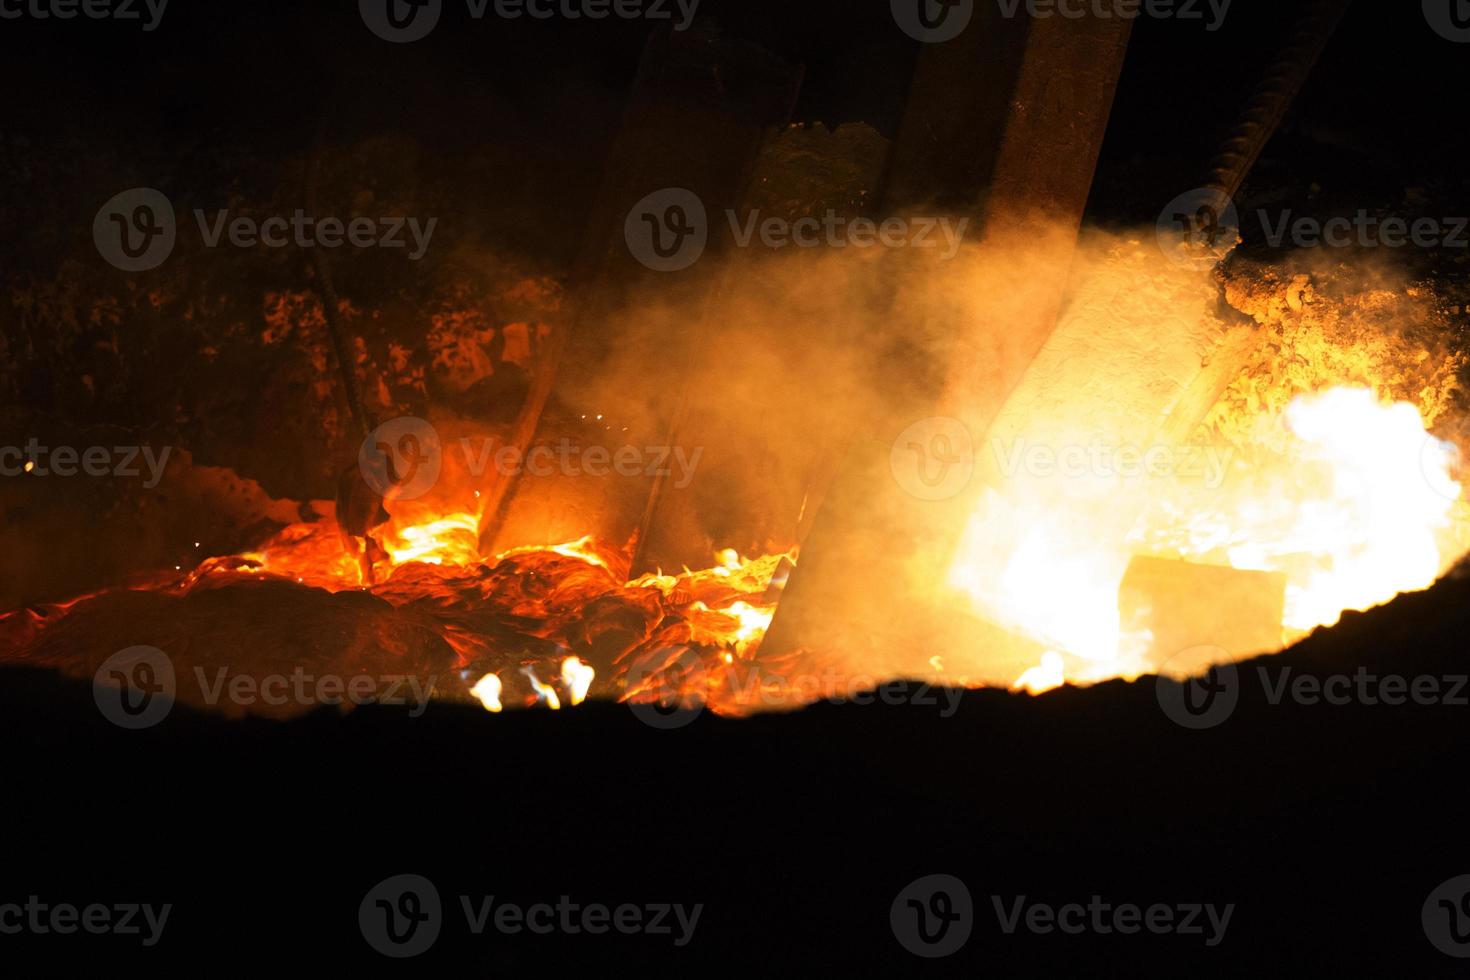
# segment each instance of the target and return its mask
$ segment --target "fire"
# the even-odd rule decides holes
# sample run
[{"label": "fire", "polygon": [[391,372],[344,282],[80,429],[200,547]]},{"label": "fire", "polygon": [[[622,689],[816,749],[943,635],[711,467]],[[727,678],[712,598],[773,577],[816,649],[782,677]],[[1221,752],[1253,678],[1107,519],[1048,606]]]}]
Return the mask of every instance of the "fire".
[{"label": "fire", "polygon": [[1130,560],[1139,555],[1285,575],[1286,586],[1280,641],[1271,649],[1230,651],[1235,657],[1273,651],[1316,627],[1334,625],[1346,610],[1368,610],[1404,592],[1426,589],[1467,550],[1464,529],[1451,518],[1462,489],[1455,478],[1456,448],[1430,436],[1421,412],[1412,404],[1387,400],[1364,387],[1334,387],[1293,398],[1283,411],[1250,419],[1258,449],[1235,461],[1219,486],[1205,487],[1173,481],[1149,481],[1136,507],[1120,509],[1115,494],[1074,495],[1059,504],[1056,496],[990,493],[970,522],[950,574],[950,584],[970,598],[982,615],[1050,648],[1039,665],[1024,671],[1013,686],[1035,693],[1071,682],[1133,677],[1160,668],[1172,651],[1152,649],[1153,635],[1125,630],[1118,594]]},{"label": "fire", "polygon": [[555,688],[540,681],[536,675],[534,668],[529,665],[521,667],[521,672],[528,680],[536,696],[538,703],[544,704],[552,710],[560,710],[561,706],[559,697]]},{"label": "fire", "polygon": [[471,693],[489,712],[498,713],[504,709],[501,700],[503,685],[497,674],[489,673],[480,679],[471,689]]},{"label": "fire", "polygon": [[417,562],[434,565],[452,564],[463,565],[473,561],[478,551],[479,520],[477,516],[469,513],[457,513],[421,524],[391,529],[383,545],[395,565]]},{"label": "fire", "polygon": [[578,657],[572,656],[563,661],[561,669],[561,678],[564,686],[568,692],[571,705],[576,706],[584,701],[596,674],[595,669],[584,663]]}]

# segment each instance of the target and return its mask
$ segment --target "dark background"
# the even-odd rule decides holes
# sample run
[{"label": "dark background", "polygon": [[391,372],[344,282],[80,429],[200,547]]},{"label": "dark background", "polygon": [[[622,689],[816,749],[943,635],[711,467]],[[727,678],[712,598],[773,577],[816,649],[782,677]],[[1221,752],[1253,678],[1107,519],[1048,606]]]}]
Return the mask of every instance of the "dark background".
[{"label": "dark background", "polygon": [[[430,38],[408,45],[387,45],[364,29],[353,2],[205,3],[173,0],[157,31],[83,19],[67,22],[5,21],[0,36],[0,73],[13,97],[5,112],[4,139],[39,146],[82,145],[94,165],[102,160],[161,181],[187,179],[203,153],[226,143],[290,154],[309,145],[320,119],[333,137],[397,131],[420,141],[444,162],[487,145],[502,148],[513,164],[459,188],[470,200],[515,201],[542,220],[572,230],[558,244],[572,247],[648,31],[642,22],[474,21],[453,1]],[[1308,180],[1370,200],[1413,183],[1460,179],[1467,140],[1463,106],[1465,51],[1431,32],[1417,3],[1356,2],[1261,167],[1258,184]],[[1194,187],[1301,5],[1290,0],[1234,0],[1221,30],[1208,33],[1203,22],[1140,18],[1135,26],[1089,212],[1096,221],[1153,223],[1162,189]],[[696,21],[754,41],[807,67],[796,120],[834,125],[862,120],[893,137],[919,46],[894,28],[886,2],[873,0],[703,0]],[[71,200],[64,185],[44,184],[61,196],[36,199],[11,182],[1,190],[7,254],[39,262],[38,241],[63,233],[69,205],[89,219],[99,201]],[[530,247],[559,236],[511,225]]]}]

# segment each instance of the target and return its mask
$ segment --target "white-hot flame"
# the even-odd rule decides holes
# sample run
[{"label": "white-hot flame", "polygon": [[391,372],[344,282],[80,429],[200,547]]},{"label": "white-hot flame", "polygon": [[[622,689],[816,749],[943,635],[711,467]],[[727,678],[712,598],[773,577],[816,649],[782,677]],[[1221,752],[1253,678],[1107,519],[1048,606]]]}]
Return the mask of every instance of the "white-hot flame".
[{"label": "white-hot flame", "polygon": [[501,712],[503,708],[500,698],[502,690],[502,683],[499,677],[493,673],[489,673],[480,679],[470,691],[488,711],[495,713]]},{"label": "white-hot flame", "polygon": [[[1036,693],[1065,682],[1136,676],[1156,668],[1159,651],[1150,651],[1151,635],[1126,635],[1120,622],[1119,589],[1131,558],[1142,554],[1286,575],[1285,629],[1298,632],[1336,623],[1345,610],[1368,610],[1404,592],[1428,588],[1466,549],[1465,534],[1450,519],[1462,489],[1455,479],[1456,447],[1430,438],[1418,409],[1406,403],[1385,404],[1367,389],[1338,388],[1293,400],[1280,418],[1261,417],[1262,444],[1272,448],[1235,465],[1220,486],[1182,486],[1176,480],[1148,484],[1138,500],[1115,492],[1066,490],[1015,481],[1001,493],[990,492],[970,523],[950,575],[950,584],[970,597],[984,617],[1052,649],[1014,685]],[[1272,651],[1237,650],[1235,656]]]},{"label": "white-hot flame", "polygon": [[563,685],[568,693],[568,698],[572,706],[580,705],[584,701],[596,674],[595,669],[581,661],[578,657],[573,656],[565,659],[561,666],[561,677]]},{"label": "white-hot flame", "polygon": [[554,687],[542,683],[536,676],[532,667],[527,665],[521,668],[521,673],[527,677],[532,688],[537,697],[538,703],[544,704],[552,710],[560,710],[561,706],[560,700]]}]

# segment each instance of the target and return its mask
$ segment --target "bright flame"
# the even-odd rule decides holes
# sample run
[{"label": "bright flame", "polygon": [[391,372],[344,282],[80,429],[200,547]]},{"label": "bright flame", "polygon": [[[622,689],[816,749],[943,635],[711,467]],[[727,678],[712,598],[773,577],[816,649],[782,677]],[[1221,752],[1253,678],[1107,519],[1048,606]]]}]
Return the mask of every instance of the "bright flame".
[{"label": "bright flame", "polygon": [[583,662],[577,657],[573,656],[565,659],[561,666],[561,676],[562,682],[567,691],[571,705],[576,706],[584,701],[595,676],[595,669]]},{"label": "bright flame", "polygon": [[1013,685],[1014,689],[1024,690],[1034,695],[1062,686],[1066,682],[1065,669],[1065,660],[1061,655],[1053,651],[1048,651],[1043,654],[1041,664],[1024,672]]},{"label": "bright flame", "polygon": [[413,562],[435,565],[452,564],[463,564],[478,552],[479,517],[468,513],[457,513],[422,524],[393,529],[385,536],[384,547],[395,565]]},{"label": "bright flame", "polygon": [[495,713],[501,712],[503,708],[500,698],[502,690],[502,683],[499,677],[493,673],[489,673],[480,679],[471,689],[471,694],[475,696],[488,711]]},{"label": "bright flame", "polygon": [[[988,619],[1049,648],[1039,665],[1023,672],[1014,687],[1037,692],[1071,680],[1087,683],[1113,677],[1131,678],[1157,668],[1170,651],[1153,650],[1151,633],[1125,633],[1119,609],[1119,589],[1131,558],[1144,555],[1286,575],[1286,603],[1282,626],[1297,634],[1337,622],[1345,610],[1369,610],[1403,592],[1426,589],[1466,550],[1464,535],[1450,521],[1461,488],[1454,478],[1455,448],[1430,437],[1418,409],[1407,403],[1385,403],[1365,388],[1338,388],[1298,397],[1278,416],[1263,415],[1254,422],[1260,445],[1248,461],[1237,461],[1219,486],[1185,486],[1175,479],[1148,483],[1133,506],[1113,492],[1049,494],[1019,480],[1003,494],[990,491],[969,524],[948,579]],[[1275,651],[1237,650],[1235,656]]]},{"label": "bright flame", "polygon": [[528,665],[521,668],[521,672],[528,680],[537,697],[537,703],[543,703],[552,710],[560,710],[561,704],[555,688],[541,682],[536,676],[533,668]]}]

